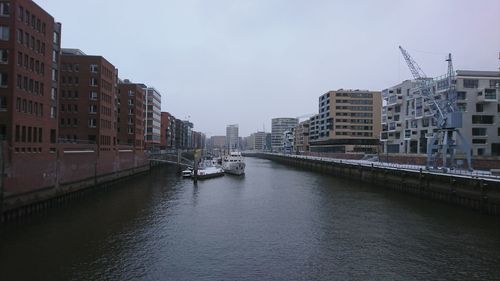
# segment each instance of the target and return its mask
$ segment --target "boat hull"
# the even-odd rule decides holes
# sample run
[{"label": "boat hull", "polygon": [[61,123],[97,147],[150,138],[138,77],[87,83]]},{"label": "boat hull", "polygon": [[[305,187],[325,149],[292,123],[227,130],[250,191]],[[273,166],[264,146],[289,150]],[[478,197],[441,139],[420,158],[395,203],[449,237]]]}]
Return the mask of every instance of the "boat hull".
[{"label": "boat hull", "polygon": [[229,163],[224,163],[227,165],[223,165],[224,171],[225,173],[235,175],[243,175],[245,172],[245,163],[241,162],[231,162]]}]

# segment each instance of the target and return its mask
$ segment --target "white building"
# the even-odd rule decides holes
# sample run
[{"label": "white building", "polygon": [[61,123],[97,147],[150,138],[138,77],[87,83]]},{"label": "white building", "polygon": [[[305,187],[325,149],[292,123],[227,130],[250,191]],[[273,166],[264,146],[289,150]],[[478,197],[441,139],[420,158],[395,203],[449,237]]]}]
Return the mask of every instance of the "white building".
[{"label": "white building", "polygon": [[279,152],[283,152],[283,147],[284,135],[285,131],[290,131],[298,125],[298,118],[273,118],[272,120],[271,143],[272,147],[272,151]]},{"label": "white building", "polygon": [[[458,110],[463,112],[462,127],[459,131],[472,146],[473,156],[500,156],[500,105],[499,100],[500,92],[500,72],[494,71],[465,71],[457,70],[455,85],[457,94],[456,101]],[[430,111],[426,107],[422,97],[418,95],[415,81],[407,80],[383,91],[384,104],[382,112],[382,126],[381,139],[384,144],[384,151],[390,153],[413,154],[427,154],[427,136],[437,127]],[[445,92],[448,86],[442,80],[436,79],[434,89],[435,93]]]},{"label": "white building", "polygon": [[231,125],[227,125],[226,128],[226,143],[228,148],[231,149],[238,149],[240,148],[239,139],[239,129],[238,124],[233,124]]}]

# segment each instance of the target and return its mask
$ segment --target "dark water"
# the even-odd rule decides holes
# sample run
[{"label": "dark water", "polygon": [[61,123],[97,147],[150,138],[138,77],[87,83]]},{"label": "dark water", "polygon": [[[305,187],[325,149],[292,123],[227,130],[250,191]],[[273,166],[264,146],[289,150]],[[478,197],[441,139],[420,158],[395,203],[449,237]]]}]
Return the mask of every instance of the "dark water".
[{"label": "dark water", "polygon": [[163,167],[106,191],[97,192],[83,199],[14,224],[5,225],[0,231],[0,280],[475,280],[500,280],[500,220],[438,203],[430,202],[311,172],[301,171],[265,160],[247,158],[247,175],[241,178],[229,176],[202,181],[195,187],[191,181],[180,178],[173,167]]}]

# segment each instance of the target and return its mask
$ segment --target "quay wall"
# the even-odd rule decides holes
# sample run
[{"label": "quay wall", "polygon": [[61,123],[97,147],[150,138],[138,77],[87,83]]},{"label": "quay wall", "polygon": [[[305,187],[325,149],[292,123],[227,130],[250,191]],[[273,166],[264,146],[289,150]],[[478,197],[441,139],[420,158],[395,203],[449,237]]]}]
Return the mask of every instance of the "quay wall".
[{"label": "quay wall", "polygon": [[423,170],[409,170],[356,164],[352,163],[326,161],[318,159],[307,159],[299,157],[260,153],[247,155],[271,160],[284,164],[316,171],[344,178],[354,179],[365,183],[377,188],[384,188],[406,193],[424,198],[440,201],[472,209],[487,214],[496,215],[500,215],[500,181],[472,176],[455,175],[449,174],[431,172]]},{"label": "quay wall", "polygon": [[38,212],[49,207],[56,206],[83,195],[90,190],[107,187],[131,176],[146,172],[150,169],[150,164],[144,151],[122,146],[112,150],[100,151],[91,145],[61,145],[56,153],[48,157],[34,154],[18,154],[5,158],[5,163],[0,196],[0,222],[14,220],[27,215]]}]

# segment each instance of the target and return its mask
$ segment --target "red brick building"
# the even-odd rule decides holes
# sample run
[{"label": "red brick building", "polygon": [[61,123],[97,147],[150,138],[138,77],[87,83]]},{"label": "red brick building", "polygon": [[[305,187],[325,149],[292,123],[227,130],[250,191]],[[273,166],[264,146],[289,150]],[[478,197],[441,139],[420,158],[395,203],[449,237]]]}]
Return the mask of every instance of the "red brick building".
[{"label": "red brick building", "polygon": [[127,79],[118,83],[118,117],[117,122],[118,140],[118,144],[133,146],[137,150],[144,150],[144,107],[145,95],[144,90],[141,84],[132,83]]},{"label": "red brick building", "polygon": [[161,121],[160,148],[163,149],[176,149],[175,134],[175,128],[176,124],[175,119],[176,119],[173,115],[168,112],[161,112]]},{"label": "red brick building", "polygon": [[59,112],[59,136],[61,141],[94,143],[98,145],[100,151],[108,151],[113,149],[117,142],[117,119],[115,115],[117,87],[117,80],[118,70],[111,63],[101,56],[90,56],[77,49],[63,49],[61,57],[61,90]]},{"label": "red brick building", "polygon": [[57,122],[58,74],[60,51],[61,25],[54,22],[54,18],[32,1],[26,0],[14,0],[10,1],[0,1],[0,140],[7,140],[9,155],[22,154],[28,157],[47,157],[55,152],[55,147],[57,132]]}]

